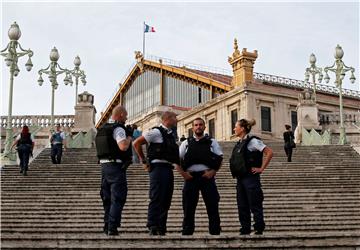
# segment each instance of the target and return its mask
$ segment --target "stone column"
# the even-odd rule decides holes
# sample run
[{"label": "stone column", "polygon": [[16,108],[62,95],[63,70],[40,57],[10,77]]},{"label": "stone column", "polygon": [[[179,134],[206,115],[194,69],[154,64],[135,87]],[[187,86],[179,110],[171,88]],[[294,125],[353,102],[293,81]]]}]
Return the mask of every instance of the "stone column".
[{"label": "stone column", "polygon": [[86,132],[90,130],[91,129],[95,129],[95,121],[96,109],[94,105],[93,106],[94,100],[94,96],[86,91],[78,95],[78,102],[76,106],[75,107],[75,116],[74,127],[72,130],[73,133],[82,132]]}]

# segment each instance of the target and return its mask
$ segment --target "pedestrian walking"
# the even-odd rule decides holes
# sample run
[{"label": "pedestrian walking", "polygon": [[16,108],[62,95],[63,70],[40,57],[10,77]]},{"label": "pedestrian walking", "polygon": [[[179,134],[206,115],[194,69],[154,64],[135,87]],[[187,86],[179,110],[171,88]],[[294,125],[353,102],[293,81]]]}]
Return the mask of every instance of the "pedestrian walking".
[{"label": "pedestrian walking", "polygon": [[293,148],[297,147],[294,141],[294,135],[291,129],[291,126],[289,125],[285,125],[285,127],[286,131],[283,133],[284,145],[284,149],[287,157],[287,161],[290,162],[292,161],[292,156]]},{"label": "pedestrian walking", "polygon": [[14,142],[11,147],[11,150],[15,145],[17,146],[17,150],[20,161],[20,166],[19,164],[20,169],[20,173],[22,173],[25,177],[27,174],[30,155],[32,155],[33,149],[35,144],[33,135],[29,132],[29,128],[25,125],[22,129],[21,133],[17,136]]}]

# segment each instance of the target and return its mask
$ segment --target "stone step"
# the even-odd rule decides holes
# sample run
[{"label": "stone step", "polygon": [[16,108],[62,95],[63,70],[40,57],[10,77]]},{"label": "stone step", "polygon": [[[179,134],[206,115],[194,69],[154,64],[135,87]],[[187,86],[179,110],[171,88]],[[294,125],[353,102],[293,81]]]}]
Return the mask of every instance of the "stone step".
[{"label": "stone step", "polygon": [[228,159],[235,142],[228,142],[221,144],[225,153],[223,166],[217,175],[217,182],[221,198],[219,206],[223,232],[220,236],[208,236],[208,220],[205,206],[201,198],[198,205],[196,215],[196,233],[192,236],[180,236],[183,214],[181,201],[182,197],[183,178],[176,173],[173,200],[169,213],[168,226],[169,235],[151,237],[147,236],[146,223],[147,218],[149,177],[139,164],[131,165],[128,170],[128,197],[124,209],[120,236],[108,237],[101,233],[103,210],[99,194],[101,167],[97,164],[96,149],[70,149],[64,152],[62,165],[51,165],[49,149],[44,150],[31,164],[28,177],[20,176],[18,166],[7,166],[1,170],[1,186],[2,190],[1,211],[2,216],[1,233],[2,249],[41,248],[59,248],[116,249],[120,247],[127,249],[159,249],[172,248],[185,249],[213,248],[234,249],[295,249],[299,248],[353,249],[360,244],[360,184],[360,156],[349,146],[316,146],[308,147],[298,146],[294,151],[293,162],[287,163],[282,142],[265,142],[273,148],[275,155],[269,167],[262,175],[262,181],[265,198],[264,204],[267,227],[264,235],[239,236],[239,226],[236,198],[236,180],[231,177]]},{"label": "stone step", "polygon": [[193,236],[178,236],[174,235],[149,237],[145,234],[129,235],[122,235],[113,237],[101,236],[97,234],[73,235],[75,234],[54,235],[49,233],[36,236],[14,234],[8,237],[8,234],[2,235],[5,239],[2,243],[2,249],[11,249],[18,248],[18,243],[20,240],[21,245],[26,246],[30,249],[33,248],[52,249],[57,248],[65,248],[106,249],[116,249],[120,247],[124,249],[167,249],[171,248],[176,249],[207,249],[211,248],[224,249],[255,249],[302,249],[305,247],[309,248],[338,249],[349,249],[359,244],[356,239],[359,237],[359,233],[355,233],[351,231],[345,231],[338,233],[332,231],[321,233],[316,232],[312,233],[305,232],[295,234],[291,232],[280,232],[276,234],[267,234],[260,236],[255,235],[247,236],[241,236],[234,234],[215,236],[210,236],[206,234],[196,234]]}]

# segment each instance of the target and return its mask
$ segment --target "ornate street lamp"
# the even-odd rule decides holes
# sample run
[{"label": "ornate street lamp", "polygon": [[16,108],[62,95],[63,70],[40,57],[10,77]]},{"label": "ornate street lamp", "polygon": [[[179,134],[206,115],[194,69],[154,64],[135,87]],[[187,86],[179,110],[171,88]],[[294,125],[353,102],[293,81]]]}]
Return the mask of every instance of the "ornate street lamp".
[{"label": "ornate street lamp", "polygon": [[325,78],[324,78],[327,84],[329,82],[330,78],[327,72],[329,71],[334,72],[336,77],[335,84],[339,89],[340,114],[340,135],[339,144],[343,145],[346,144],[346,136],[343,118],[343,111],[342,90],[342,81],[344,78],[347,71],[351,71],[351,74],[350,79],[351,83],[354,83],[356,79],[354,73],[355,69],[353,67],[349,67],[345,65],[343,61],[341,60],[344,54],[344,52],[341,47],[342,46],[337,45],[334,56],[336,60],[332,66],[329,66],[324,68],[325,74]]},{"label": "ornate street lamp", "polygon": [[51,61],[48,67],[44,69],[39,70],[38,75],[39,73],[38,83],[41,87],[44,81],[42,77],[42,73],[48,75],[52,88],[51,110],[51,129],[53,129],[54,123],[54,99],[55,91],[58,87],[57,76],[61,74],[65,73],[64,84],[67,85],[69,84],[71,80],[70,71],[67,69],[62,68],[57,62],[60,56],[55,46],[51,51],[50,55],[50,59]]},{"label": "ornate street lamp", "polygon": [[[10,154],[10,149],[13,142],[13,133],[11,125],[12,125],[12,108],[13,86],[14,77],[18,76],[20,70],[18,66],[18,58],[23,56],[28,55],[28,59],[25,65],[27,71],[31,71],[33,65],[31,59],[33,55],[33,51],[29,49],[27,50],[23,49],[18,41],[21,36],[21,31],[17,23],[14,22],[8,31],[8,36],[10,40],[8,44],[5,49],[1,50],[1,55],[5,57],[5,61],[10,70],[10,80],[9,97],[8,116],[7,118],[6,137],[4,153],[4,156],[13,159],[13,158]],[[16,50],[19,49],[19,51]]]},{"label": "ornate street lamp", "polygon": [[320,84],[323,78],[322,69],[318,67],[315,65],[316,61],[316,58],[314,54],[312,53],[310,56],[309,63],[310,61],[310,67],[308,68],[306,68],[305,75],[305,82],[307,83],[311,74],[312,78],[313,89],[314,97],[316,103],[316,87],[315,78],[318,73],[318,80]]},{"label": "ornate street lamp", "polygon": [[[78,81],[80,77],[80,79],[84,86],[86,85],[86,76],[84,71],[80,69],[80,67],[81,61],[79,56],[76,56],[74,60],[74,64],[75,66],[73,70],[70,70],[70,74],[75,78],[75,107],[77,103],[78,91]],[[71,87],[73,83],[71,76],[69,81],[70,85]]]}]

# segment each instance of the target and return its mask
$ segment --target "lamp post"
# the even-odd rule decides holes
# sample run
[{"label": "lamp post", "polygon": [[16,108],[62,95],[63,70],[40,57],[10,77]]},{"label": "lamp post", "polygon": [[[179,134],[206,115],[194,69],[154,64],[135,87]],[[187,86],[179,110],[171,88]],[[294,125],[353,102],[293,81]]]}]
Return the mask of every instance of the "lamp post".
[{"label": "lamp post", "polygon": [[64,80],[64,85],[68,85],[71,80],[71,78],[69,70],[67,69],[62,68],[57,62],[60,56],[55,46],[51,51],[50,55],[50,59],[51,61],[48,67],[44,69],[40,69],[38,73],[39,74],[38,83],[41,87],[44,81],[42,77],[42,73],[48,75],[52,88],[51,111],[51,129],[53,129],[54,123],[54,101],[55,91],[58,87],[57,76],[64,73],[66,74]]},{"label": "lamp post", "polygon": [[315,79],[317,74],[319,75],[318,78],[320,84],[323,78],[322,69],[318,67],[315,65],[316,61],[316,58],[314,54],[312,53],[310,56],[309,63],[310,61],[310,67],[308,68],[306,68],[305,75],[305,82],[308,82],[311,74],[312,78],[313,89],[314,97],[316,103],[316,86]]},{"label": "lamp post", "polygon": [[324,68],[325,74],[325,78],[324,78],[327,84],[329,82],[330,78],[327,72],[329,71],[334,72],[336,77],[335,84],[339,89],[340,114],[340,133],[339,144],[343,145],[346,144],[346,136],[343,118],[343,110],[342,89],[342,81],[344,78],[347,71],[351,71],[351,75],[350,79],[351,83],[354,83],[356,79],[354,74],[355,68],[346,66],[342,59],[344,52],[341,47],[342,46],[336,45],[334,57],[335,57],[335,61],[333,65]]},{"label": "lamp post", "polygon": [[[72,77],[73,75],[75,79],[75,106],[77,105],[78,87],[78,83],[79,77],[84,86],[85,86],[86,82],[86,76],[84,71],[80,69],[80,67],[81,61],[79,56],[76,56],[74,60],[74,64],[75,66],[73,70],[70,70],[70,73]],[[72,86],[73,82],[71,77],[70,78],[70,82],[69,80],[70,86]]]},{"label": "lamp post", "polygon": [[[18,58],[27,55],[29,56],[27,61],[25,65],[27,71],[31,71],[33,65],[31,59],[33,55],[33,51],[29,49],[27,50],[23,49],[18,41],[21,36],[21,31],[17,23],[14,22],[8,31],[8,36],[10,40],[5,49],[0,51],[1,55],[5,57],[5,61],[10,70],[10,78],[9,99],[8,112],[6,132],[6,139],[5,143],[4,156],[13,159],[10,153],[10,149],[13,142],[13,133],[11,125],[12,121],[12,107],[13,87],[14,77],[17,77],[20,71],[18,64]],[[16,50],[19,49],[19,51]]]}]

